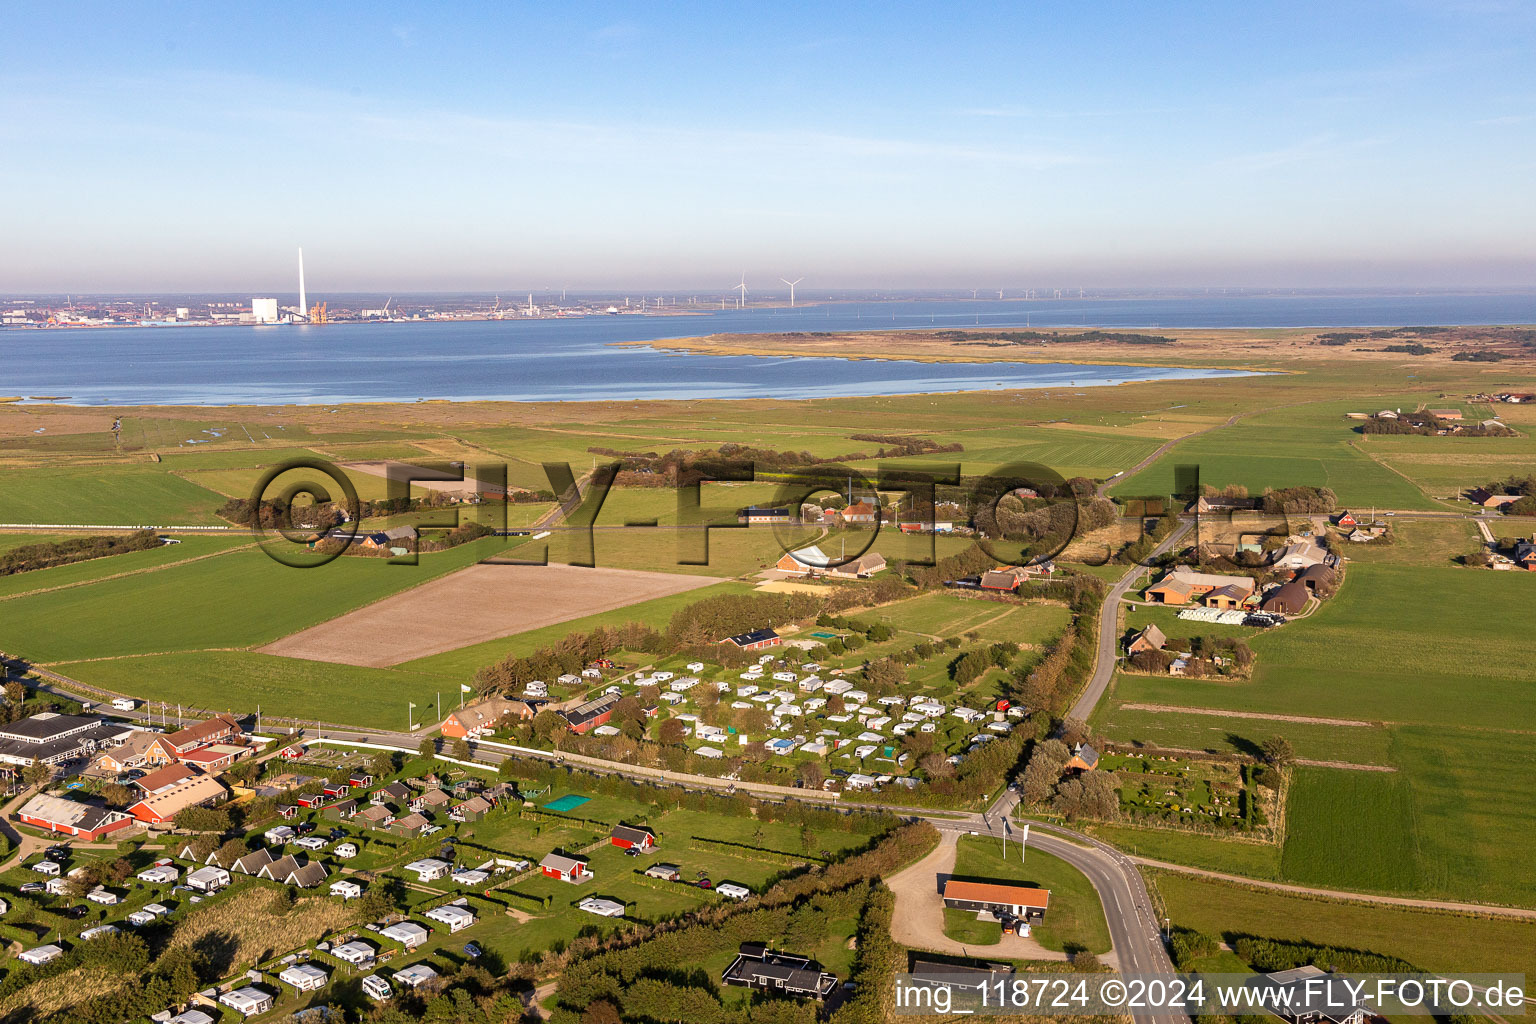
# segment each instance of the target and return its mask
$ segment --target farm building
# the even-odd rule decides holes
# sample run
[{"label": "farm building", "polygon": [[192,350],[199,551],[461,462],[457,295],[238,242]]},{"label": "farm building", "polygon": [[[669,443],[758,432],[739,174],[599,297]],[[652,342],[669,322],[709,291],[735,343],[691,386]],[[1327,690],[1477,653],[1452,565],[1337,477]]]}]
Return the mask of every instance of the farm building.
[{"label": "farm building", "polygon": [[1296,614],[1305,607],[1311,595],[1309,588],[1299,580],[1293,580],[1269,591],[1261,603],[1261,611],[1278,614]]},{"label": "farm building", "polygon": [[1302,584],[1311,592],[1315,594],[1321,588],[1325,590],[1331,590],[1336,580],[1336,573],[1334,569],[1324,565],[1314,565],[1303,570],[1294,577],[1294,581]]},{"label": "farm building", "polygon": [[535,708],[526,701],[493,697],[454,711],[444,718],[440,733],[447,738],[476,738],[490,731],[504,719],[528,720],[534,718]]},{"label": "farm building", "polygon": [[1332,565],[1337,559],[1314,540],[1308,537],[1293,539],[1277,552],[1272,563],[1275,568],[1283,570],[1300,571],[1316,565]]},{"label": "farm building", "polygon": [[542,859],[539,866],[543,875],[549,877],[572,883],[580,883],[588,881],[594,877],[588,868],[588,861],[583,857],[571,857],[552,852]]},{"label": "farm building", "polygon": [[782,641],[778,634],[772,628],[763,628],[725,638],[721,643],[729,643],[743,650],[758,650],[772,646],[780,645]]},{"label": "farm building", "polygon": [[656,846],[655,837],[649,830],[622,825],[613,827],[610,836],[611,845],[626,849],[638,849],[642,851],[649,851]]},{"label": "farm building", "polygon": [[943,900],[945,907],[978,912],[986,911],[1028,921],[1044,918],[1051,891],[1039,888],[1008,884],[964,881],[949,879],[944,883]]},{"label": "farm building", "polygon": [[[1256,585],[1252,578],[1245,576],[1222,575],[1197,572],[1181,566],[1174,569],[1155,585],[1147,588],[1145,592],[1149,601],[1180,606],[1196,599],[1210,606],[1223,607],[1240,605],[1251,599]],[[1222,603],[1211,606],[1211,598]]]},{"label": "farm building", "polygon": [[88,841],[96,841],[106,834],[131,825],[134,819],[129,815],[103,807],[45,794],[40,794],[33,797],[16,812],[17,819],[25,824]]},{"label": "farm building", "polygon": [[722,983],[803,998],[825,999],[837,986],[837,977],[824,971],[819,963],[807,957],[769,950],[761,943],[741,943],[738,955],[722,974]]},{"label": "farm building", "polygon": [[886,558],[875,552],[867,552],[855,558],[839,564],[831,564],[835,561],[814,545],[781,556],[775,566],[778,571],[803,577],[820,576],[836,579],[866,579],[886,568]]}]

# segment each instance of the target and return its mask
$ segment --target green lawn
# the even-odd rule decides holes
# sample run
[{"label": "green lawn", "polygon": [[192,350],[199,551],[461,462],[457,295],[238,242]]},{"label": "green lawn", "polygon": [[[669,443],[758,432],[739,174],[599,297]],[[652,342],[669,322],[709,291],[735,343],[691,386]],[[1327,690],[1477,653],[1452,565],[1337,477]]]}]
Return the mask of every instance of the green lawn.
[{"label": "green lawn", "polygon": [[4,488],[0,488],[0,523],[19,523],[128,526],[213,525],[223,524],[213,513],[225,500],[222,496],[149,463],[100,466],[31,468],[24,471],[6,471]]},{"label": "green lawn", "polygon": [[315,569],[298,569],[280,564],[258,549],[237,551],[164,571],[101,581],[90,585],[7,601],[0,636],[6,648],[43,662],[216,648],[234,648],[260,645],[477,561],[503,546],[494,537],[421,557],[419,566],[389,565],[382,558],[342,557]]},{"label": "green lawn", "polygon": [[1280,848],[1270,843],[1233,840],[1187,831],[1123,825],[1093,825],[1088,830],[1095,836],[1137,856],[1264,879],[1278,878],[1280,869]]},{"label": "green lawn", "polygon": [[1281,864],[1283,877],[1288,881],[1368,891],[1416,891],[1422,888],[1412,799],[1408,781],[1399,774],[1302,767],[1295,770],[1288,798],[1286,839]]},{"label": "green lawn", "polygon": [[457,705],[458,684],[470,676],[435,674],[403,666],[379,669],[272,656],[255,652],[205,650],[59,664],[58,671],[80,681],[151,701],[241,714],[254,713],[259,704],[266,713],[373,728],[407,729],[407,702],[418,704],[414,720],[417,725],[435,718],[434,702],[441,693],[445,711]]},{"label": "green lawn", "polygon": [[986,921],[979,920],[975,912],[946,907],[943,911],[944,923],[944,934],[949,938],[968,945],[996,945],[1002,940],[1002,924],[996,920]]},{"label": "green lawn", "polygon": [[1032,927],[1032,936],[1047,948],[1055,950],[1085,949],[1094,953],[1104,953],[1110,949],[1110,938],[1097,892],[1085,876],[1066,862],[1034,849],[1028,851],[1024,862],[1020,864],[1018,844],[1010,844],[1009,860],[1004,860],[1000,841],[964,836],[958,842],[955,876],[964,879],[1015,882],[1050,889],[1051,895],[1045,919]]},{"label": "green lawn", "polygon": [[1360,949],[1401,957],[1424,970],[1444,972],[1515,972],[1536,975],[1536,922],[1505,918],[1478,918],[1404,908],[1323,900],[1255,889],[1171,873],[1153,873],[1173,924],[1191,928],[1215,937],[1259,936]]},{"label": "green lawn", "polygon": [[179,543],[54,567],[0,577],[0,600],[38,591],[80,584],[112,576],[167,566],[253,543],[249,536],[239,533],[181,537]]}]

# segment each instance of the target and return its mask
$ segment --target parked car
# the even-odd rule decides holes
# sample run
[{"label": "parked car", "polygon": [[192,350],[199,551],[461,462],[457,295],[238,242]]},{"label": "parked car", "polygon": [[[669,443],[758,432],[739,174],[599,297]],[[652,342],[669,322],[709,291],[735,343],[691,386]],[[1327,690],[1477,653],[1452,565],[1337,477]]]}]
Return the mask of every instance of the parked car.
[{"label": "parked car", "polygon": [[19,888],[19,892],[25,894],[37,893],[45,891],[45,883],[37,882],[28,882],[22,884]]},{"label": "parked car", "polygon": [[70,907],[63,911],[64,915],[72,919],[79,919],[84,917],[90,912],[90,908],[82,904]]},{"label": "parked car", "polygon": [[473,942],[469,942],[464,945],[463,950],[464,954],[470,958],[475,959],[481,956],[482,952],[480,948]]},{"label": "parked car", "polygon": [[697,884],[700,889],[711,889],[713,884],[711,880],[707,878],[698,880]]}]

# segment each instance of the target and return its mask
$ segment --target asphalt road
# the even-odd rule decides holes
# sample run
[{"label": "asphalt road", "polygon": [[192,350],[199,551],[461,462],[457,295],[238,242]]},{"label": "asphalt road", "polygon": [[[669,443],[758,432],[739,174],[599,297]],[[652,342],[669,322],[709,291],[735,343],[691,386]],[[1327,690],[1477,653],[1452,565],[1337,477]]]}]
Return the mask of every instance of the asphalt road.
[{"label": "asphalt road", "polygon": [[[1111,587],[1100,610],[1098,650],[1093,674],[1084,690],[1069,712],[1071,717],[1086,721],[1106,690],[1115,670],[1119,644],[1118,609],[1121,600],[1147,570],[1144,565],[1136,565]],[[1181,542],[1191,529],[1193,524],[1185,520],[1157,546],[1150,557],[1162,555]]]}]

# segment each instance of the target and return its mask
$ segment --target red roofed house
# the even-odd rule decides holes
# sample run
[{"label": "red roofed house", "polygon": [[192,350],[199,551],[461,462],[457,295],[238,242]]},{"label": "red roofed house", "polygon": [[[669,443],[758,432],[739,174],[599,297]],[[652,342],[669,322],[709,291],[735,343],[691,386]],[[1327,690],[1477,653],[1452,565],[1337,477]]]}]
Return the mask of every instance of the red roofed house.
[{"label": "red roofed house", "polygon": [[943,893],[943,904],[949,908],[972,911],[988,911],[992,913],[1027,920],[1044,918],[1050,895],[1050,890],[1017,885],[965,881],[950,879],[945,882]]},{"label": "red roofed house", "polygon": [[220,714],[211,718],[179,730],[166,737],[174,750],[179,754],[214,743],[236,739],[242,735],[242,731],[236,719],[229,714]]},{"label": "red roofed house", "polygon": [[841,517],[845,523],[868,524],[873,524],[877,522],[879,517],[879,510],[874,506],[864,501],[860,501],[846,507],[841,512]]}]

